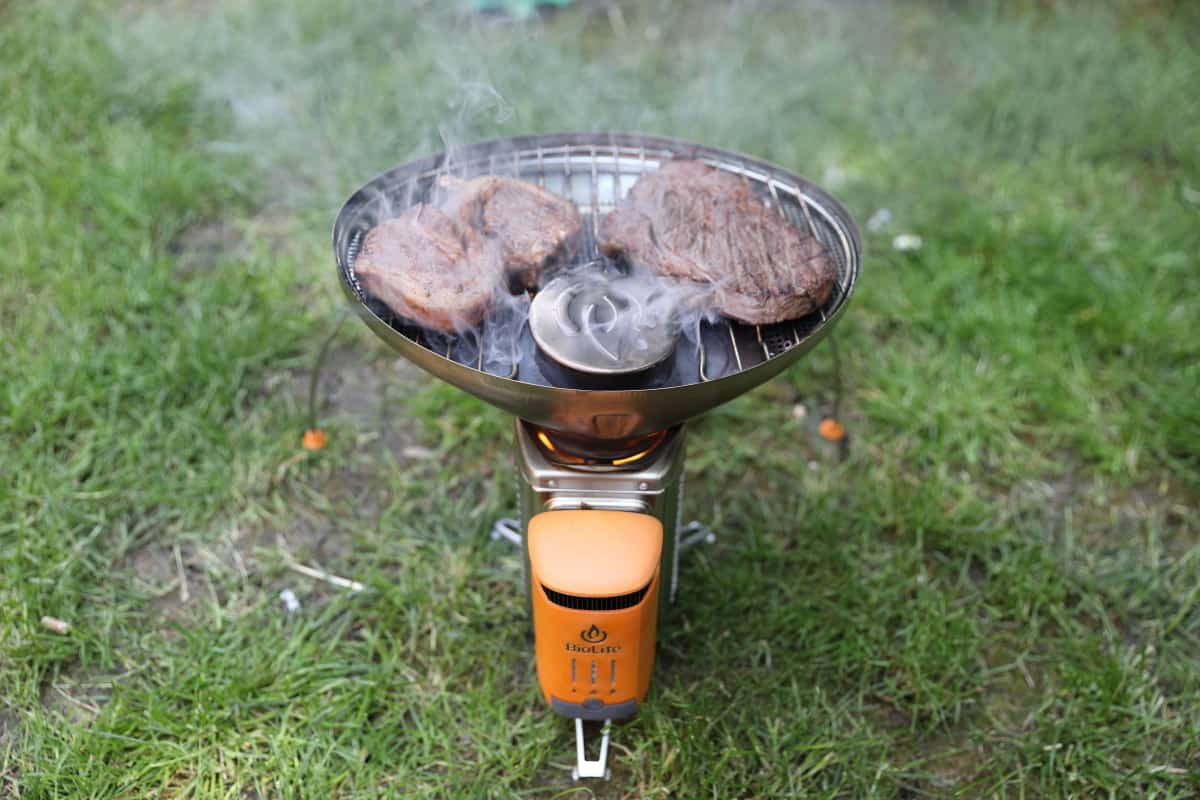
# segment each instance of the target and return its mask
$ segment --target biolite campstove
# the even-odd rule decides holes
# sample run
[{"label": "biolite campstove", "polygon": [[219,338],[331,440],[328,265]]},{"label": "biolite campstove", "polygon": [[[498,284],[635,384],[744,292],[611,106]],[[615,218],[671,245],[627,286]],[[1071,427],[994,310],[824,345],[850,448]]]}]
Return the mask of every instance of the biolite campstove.
[{"label": "biolite campstove", "polygon": [[[539,685],[549,708],[575,721],[579,778],[604,776],[610,721],[631,717],[647,699],[662,608],[677,596],[681,550],[713,535],[696,523],[682,525],[683,469],[687,421],[745,392],[783,371],[816,345],[844,312],[859,273],[862,246],[855,224],[843,207],[819,187],[777,166],[751,157],[672,139],[609,133],[573,133],[494,140],[409,162],[373,179],[347,199],[336,219],[332,238],[341,284],[370,328],[400,354],[430,373],[514,415],[520,518],[498,521],[492,537],[511,540],[524,550]],[[693,296],[638,277],[635,266],[605,254],[600,244],[601,224],[640,178],[675,160],[695,161],[735,176],[785,224],[815,241],[835,276],[825,300],[801,317],[770,324],[748,325],[705,309]],[[370,229],[434,197],[448,185],[485,175],[517,178],[573,202],[584,222],[569,256],[544,271],[533,286],[522,286],[467,331],[431,330],[387,305],[360,282],[354,265]],[[600,759],[584,759],[583,721],[604,722]]]}]

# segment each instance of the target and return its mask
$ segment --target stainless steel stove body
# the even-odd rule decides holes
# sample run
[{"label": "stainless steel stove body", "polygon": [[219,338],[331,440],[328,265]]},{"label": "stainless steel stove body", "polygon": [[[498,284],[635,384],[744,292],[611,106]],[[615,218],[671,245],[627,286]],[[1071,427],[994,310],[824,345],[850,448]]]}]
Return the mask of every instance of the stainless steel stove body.
[{"label": "stainless steel stove body", "polygon": [[[608,510],[647,514],[659,519],[664,532],[660,571],[667,601],[673,602],[678,588],[678,567],[681,541],[696,541],[713,536],[697,522],[685,528],[682,524],[684,477],[685,425],[672,428],[644,454],[634,453],[624,458],[607,459],[607,464],[570,464],[549,447],[550,435],[527,422],[516,420],[515,436],[518,485],[519,533],[524,534],[533,515],[549,511],[581,509]],[[526,549],[526,570],[528,575],[528,553]],[[661,618],[665,604],[658,610]]]}]

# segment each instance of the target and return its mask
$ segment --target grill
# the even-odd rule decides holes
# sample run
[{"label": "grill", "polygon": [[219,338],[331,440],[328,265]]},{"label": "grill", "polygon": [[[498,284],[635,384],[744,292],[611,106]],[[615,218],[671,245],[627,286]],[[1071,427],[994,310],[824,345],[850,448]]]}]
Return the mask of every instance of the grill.
[{"label": "grill", "polygon": [[637,179],[671,158],[693,158],[747,178],[764,202],[792,224],[816,237],[837,267],[837,281],[828,302],[805,318],[772,325],[750,326],[723,319],[716,323],[700,320],[679,343],[671,371],[648,377],[653,381],[619,388],[655,388],[705,382],[750,369],[800,344],[834,315],[849,295],[857,266],[851,235],[815,189],[773,175],[758,162],[729,154],[718,157],[709,152],[688,152],[686,148],[657,146],[650,140],[624,142],[614,135],[610,143],[566,143],[551,145],[535,141],[533,146],[494,147],[443,157],[423,169],[385,174],[368,185],[373,195],[347,233],[347,279],[356,294],[380,319],[416,344],[467,367],[527,383],[568,388],[577,384],[538,364],[527,325],[523,325],[507,359],[484,361],[489,348],[489,326],[486,320],[475,335],[451,336],[430,332],[399,318],[363,290],[352,270],[363,236],[378,222],[419,202],[430,202],[449,180],[492,174],[527,180],[573,200],[584,219],[583,241],[574,263],[580,265],[604,261],[596,243],[600,219],[612,210]]}]

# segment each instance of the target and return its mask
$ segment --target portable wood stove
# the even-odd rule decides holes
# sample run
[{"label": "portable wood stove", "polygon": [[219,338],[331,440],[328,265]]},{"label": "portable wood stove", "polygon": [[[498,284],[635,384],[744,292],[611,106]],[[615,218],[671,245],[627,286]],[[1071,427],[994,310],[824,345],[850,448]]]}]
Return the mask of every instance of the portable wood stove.
[{"label": "portable wood stove", "polygon": [[[341,283],[368,326],[399,353],[434,375],[514,415],[520,519],[499,521],[491,534],[523,548],[539,685],[552,709],[576,722],[577,777],[604,777],[610,722],[633,715],[648,693],[663,598],[676,599],[680,551],[713,535],[698,523],[681,526],[685,422],[773,377],[817,345],[844,311],[858,277],[862,245],[854,221],[840,204],[810,182],[761,160],[673,139],[611,133],[573,133],[494,140],[411,162],[376,177],[347,199],[334,224],[333,239]],[[744,177],[765,202],[791,224],[816,237],[836,266],[837,282],[827,303],[802,319],[754,327],[723,319],[640,327],[637,347],[631,347],[621,311],[645,302],[641,288],[597,251],[598,223],[640,177],[670,159],[695,159]],[[473,335],[448,336],[420,328],[397,316],[360,286],[353,265],[364,234],[381,221],[431,197],[448,182],[482,175],[506,175],[533,182],[573,200],[586,222],[575,264],[544,284],[515,326],[487,320]],[[584,758],[583,722],[604,722],[599,759]]]}]

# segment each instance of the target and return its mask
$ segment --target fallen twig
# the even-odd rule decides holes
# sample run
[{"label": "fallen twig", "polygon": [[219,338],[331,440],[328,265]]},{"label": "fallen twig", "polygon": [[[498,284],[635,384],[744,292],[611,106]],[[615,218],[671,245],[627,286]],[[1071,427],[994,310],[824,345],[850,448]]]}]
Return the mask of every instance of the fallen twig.
[{"label": "fallen twig", "polygon": [[178,577],[180,603],[185,604],[189,602],[190,595],[186,572],[183,562],[180,548],[177,543],[173,548],[173,554]]},{"label": "fallen twig", "polygon": [[365,591],[365,587],[362,583],[293,561],[289,558],[286,565],[294,571],[309,577],[355,592]]}]

